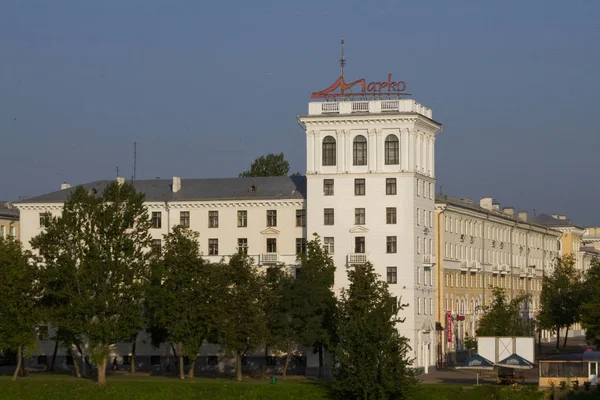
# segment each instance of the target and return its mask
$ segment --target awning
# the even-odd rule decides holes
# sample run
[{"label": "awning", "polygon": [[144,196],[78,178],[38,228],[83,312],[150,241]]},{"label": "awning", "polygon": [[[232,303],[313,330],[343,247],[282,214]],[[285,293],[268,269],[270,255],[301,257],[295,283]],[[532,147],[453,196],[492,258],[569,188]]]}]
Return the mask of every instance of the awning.
[{"label": "awning", "polygon": [[478,354],[474,354],[476,355],[471,356],[467,361],[460,365],[455,367],[456,369],[490,370],[494,370],[494,363]]},{"label": "awning", "polygon": [[518,369],[529,369],[533,368],[534,364],[529,361],[518,355],[513,353],[513,354],[497,363],[496,366],[500,367]]}]

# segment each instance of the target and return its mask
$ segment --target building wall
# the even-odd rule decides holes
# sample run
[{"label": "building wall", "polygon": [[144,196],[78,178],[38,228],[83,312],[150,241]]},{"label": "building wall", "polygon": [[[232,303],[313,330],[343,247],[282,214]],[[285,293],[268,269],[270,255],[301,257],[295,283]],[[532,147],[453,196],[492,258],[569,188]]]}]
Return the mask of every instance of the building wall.
[{"label": "building wall", "polygon": [[7,237],[11,236],[17,239],[19,238],[19,220],[14,219],[10,218],[5,218],[0,215],[0,237]]},{"label": "building wall", "polygon": [[[446,328],[446,312],[450,311],[454,319],[452,326],[452,342],[448,344],[446,330],[440,333],[443,343],[440,354],[464,349],[464,340],[467,334],[474,336],[482,313],[480,308],[490,304],[493,299],[491,287],[501,287],[510,299],[523,294],[530,294],[533,299],[523,314],[532,319],[538,310],[542,276],[549,272],[554,259],[558,254],[557,240],[560,236],[560,232],[535,225],[498,211],[487,210],[468,200],[448,201],[438,198],[436,205],[437,238],[439,245],[437,254],[438,288],[436,299],[436,320]],[[457,315],[464,316],[464,321],[457,321]]]}]

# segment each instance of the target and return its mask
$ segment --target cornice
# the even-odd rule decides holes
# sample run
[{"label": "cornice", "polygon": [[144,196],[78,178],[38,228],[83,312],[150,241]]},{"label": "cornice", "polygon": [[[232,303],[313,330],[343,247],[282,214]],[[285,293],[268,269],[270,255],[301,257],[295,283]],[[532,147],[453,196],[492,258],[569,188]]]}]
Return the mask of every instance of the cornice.
[{"label": "cornice", "polygon": [[[169,202],[168,205],[170,209],[184,209],[197,208],[205,209],[212,208],[210,209],[219,208],[241,208],[264,207],[299,207],[304,208],[306,202],[303,200],[278,200],[274,201],[262,201],[218,202],[192,202],[194,201],[187,202],[173,203]],[[157,208],[164,208],[164,203],[156,203]]]},{"label": "cornice", "polygon": [[58,211],[62,210],[63,206],[63,204],[62,203],[52,204],[38,204],[32,203],[30,204],[15,204],[15,207],[19,209],[21,211],[33,211],[37,210],[46,211]]}]

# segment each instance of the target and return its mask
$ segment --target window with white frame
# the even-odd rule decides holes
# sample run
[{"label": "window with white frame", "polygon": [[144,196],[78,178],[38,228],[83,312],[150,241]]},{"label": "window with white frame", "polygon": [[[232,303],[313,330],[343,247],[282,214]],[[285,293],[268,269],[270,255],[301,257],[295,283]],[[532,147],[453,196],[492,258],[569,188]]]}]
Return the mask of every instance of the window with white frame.
[{"label": "window with white frame", "polygon": [[334,254],[334,237],[324,237],[324,247],[325,251],[329,254]]}]

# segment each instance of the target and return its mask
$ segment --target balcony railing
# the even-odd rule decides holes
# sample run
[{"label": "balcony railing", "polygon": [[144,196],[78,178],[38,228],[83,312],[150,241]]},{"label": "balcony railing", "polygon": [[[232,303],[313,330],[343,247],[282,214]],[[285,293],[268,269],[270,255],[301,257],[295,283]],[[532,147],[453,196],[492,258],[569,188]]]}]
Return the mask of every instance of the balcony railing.
[{"label": "balcony railing", "polygon": [[494,264],[492,267],[492,272],[493,274],[497,274],[501,272],[502,270],[501,266],[497,264]]},{"label": "balcony railing", "polygon": [[278,264],[279,262],[279,253],[264,253],[260,254],[260,264],[263,265],[269,265]]},{"label": "balcony railing", "polygon": [[519,273],[520,278],[524,278],[527,277],[527,269],[523,267],[521,267],[520,270],[520,275]]},{"label": "balcony railing", "polygon": [[464,260],[460,261],[460,270],[464,272],[467,272],[468,270],[469,264],[467,260]]},{"label": "balcony railing", "polygon": [[477,261],[470,261],[469,264],[469,268],[472,273],[473,271],[473,273],[481,270],[481,266],[479,262]]},{"label": "balcony railing", "polygon": [[350,253],[352,254],[348,254],[348,265],[357,265],[364,264],[368,262],[368,259],[367,254],[363,253]]},{"label": "balcony railing", "polygon": [[369,102],[367,101],[361,101],[359,102],[352,102],[351,108],[352,110],[352,112],[368,112],[369,110]]},{"label": "balcony railing", "polygon": [[423,263],[424,267],[430,267],[434,265],[435,265],[435,256],[432,254],[426,254],[424,255],[423,256]]},{"label": "balcony railing", "polygon": [[500,266],[500,271],[501,275],[505,275],[510,272],[510,269],[508,265],[504,264],[503,264],[501,265]]}]

